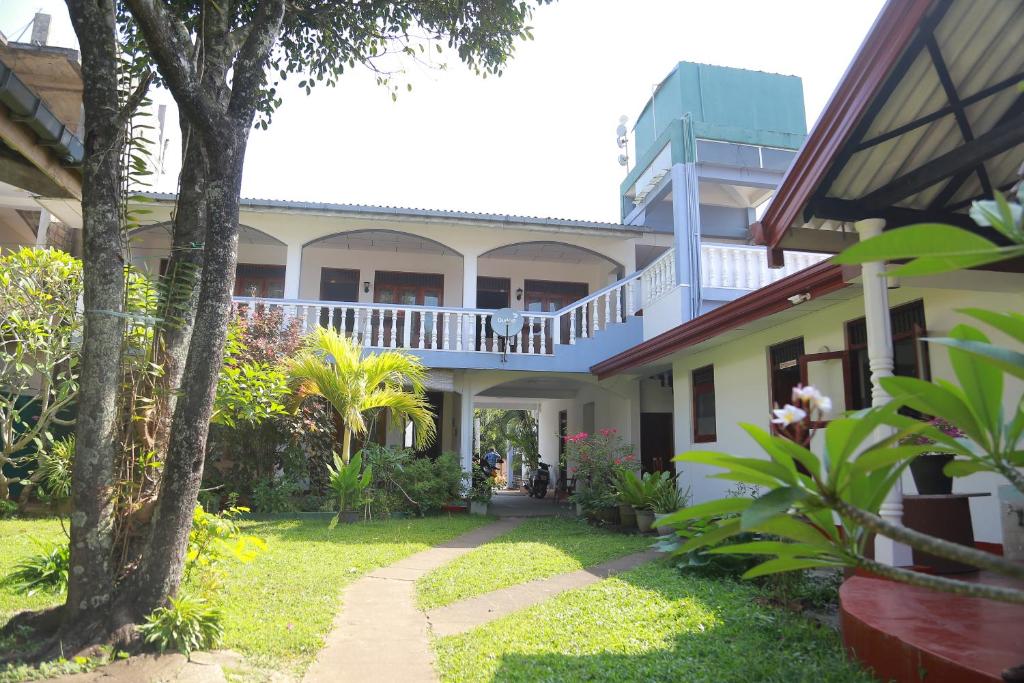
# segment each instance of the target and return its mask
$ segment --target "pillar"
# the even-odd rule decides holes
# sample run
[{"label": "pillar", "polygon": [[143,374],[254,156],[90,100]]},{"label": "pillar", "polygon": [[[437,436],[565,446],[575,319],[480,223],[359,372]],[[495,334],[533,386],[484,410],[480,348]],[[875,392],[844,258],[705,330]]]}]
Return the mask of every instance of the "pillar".
[{"label": "pillar", "polygon": [[39,219],[37,225],[35,245],[39,247],[44,247],[48,246],[48,230],[51,220],[51,214],[45,209],[41,209]]},{"label": "pillar", "polygon": [[[887,282],[884,276],[885,262],[870,262],[862,265],[863,292],[867,338],[868,358],[872,383],[872,407],[885,405],[891,398],[880,384],[880,378],[893,376],[894,360]],[[880,536],[875,538],[875,559],[886,564],[897,566],[908,566],[913,564],[911,547]],[[880,516],[887,521],[902,525],[903,500],[902,483],[898,478],[880,508]],[[862,240],[881,234],[886,221],[880,219],[867,219],[856,223],[855,227]],[[873,436],[876,442],[893,434],[892,427],[883,426],[878,428]]]},{"label": "pillar", "polygon": [[303,246],[301,243],[287,243],[285,274],[284,293],[284,299],[298,299],[300,290],[301,266]]},{"label": "pillar", "polygon": [[464,386],[460,399],[460,409],[459,450],[462,467],[465,472],[472,472],[472,463],[474,440],[474,404],[472,392],[468,386]]},{"label": "pillar", "polygon": [[[462,307],[466,309],[473,309],[477,307],[478,254],[473,252],[463,254],[463,268]],[[462,328],[463,349],[467,351],[476,350],[471,348],[477,330],[477,324],[474,316],[464,316]],[[456,343],[453,339],[452,348],[456,348]]]}]

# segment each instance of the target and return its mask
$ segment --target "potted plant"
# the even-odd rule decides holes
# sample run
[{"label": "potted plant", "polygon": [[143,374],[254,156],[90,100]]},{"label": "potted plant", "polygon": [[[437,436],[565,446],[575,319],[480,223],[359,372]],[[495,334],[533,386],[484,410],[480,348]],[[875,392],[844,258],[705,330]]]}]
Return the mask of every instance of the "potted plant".
[{"label": "potted plant", "polygon": [[621,525],[627,528],[637,528],[637,518],[635,507],[642,507],[645,501],[641,483],[635,473],[629,470],[624,470],[617,473],[616,494]]},{"label": "potted plant", "polygon": [[348,465],[344,463],[337,453],[333,454],[334,467],[327,465],[330,486],[337,498],[338,504],[338,512],[329,525],[333,529],[340,521],[351,522],[357,521],[360,513],[357,508],[365,502],[365,492],[372,480],[372,467],[362,468],[362,452],[358,452],[350,458]]},{"label": "potted plant", "polygon": [[[947,495],[952,493],[952,478],[945,474],[944,467],[955,458],[954,454],[937,449],[933,452],[923,453],[914,458],[909,465],[915,484],[920,495]],[[956,426],[941,418],[934,418],[929,421],[930,425],[936,428],[946,435],[955,438],[960,438],[965,435]],[[901,444],[908,445],[927,445],[936,443],[933,439],[921,434],[902,439]]]},{"label": "potted plant", "polygon": [[654,524],[659,535],[671,535],[674,531],[674,527],[659,525],[660,520],[679,509],[686,506],[690,497],[689,489],[685,492],[680,490],[674,478],[668,476],[659,485],[653,497],[651,506],[654,513]]},{"label": "potted plant", "polygon": [[472,484],[469,490],[468,496],[470,503],[469,508],[470,514],[479,515],[486,515],[489,503],[493,495],[493,491],[495,483],[493,476],[485,476],[483,470],[478,464],[474,463],[473,467]]},{"label": "potted plant", "polygon": [[577,503],[588,518],[608,524],[618,524],[620,520],[619,509],[620,501],[617,494],[617,478],[620,471],[635,469],[637,462],[628,445],[623,444],[615,429],[602,429],[597,434],[580,433],[564,437],[566,448],[566,461],[574,463],[578,489],[572,500]]}]

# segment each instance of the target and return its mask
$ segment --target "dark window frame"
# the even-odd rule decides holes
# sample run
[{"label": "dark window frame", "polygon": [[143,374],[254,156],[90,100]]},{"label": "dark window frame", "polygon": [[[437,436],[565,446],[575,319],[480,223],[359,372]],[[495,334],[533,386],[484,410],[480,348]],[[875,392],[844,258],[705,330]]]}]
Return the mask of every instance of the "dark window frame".
[{"label": "dark window frame", "polygon": [[[899,342],[912,341],[911,347],[914,353],[915,377],[930,382],[931,378],[930,357],[923,338],[928,335],[926,313],[923,299],[917,299],[899,305],[890,307],[889,311],[892,334],[891,338],[894,349],[894,375],[895,373],[895,347]],[[844,337],[846,351],[850,355],[851,373],[850,379],[853,380],[858,368],[855,355],[867,352],[866,327],[862,333],[861,328],[867,324],[864,316],[849,320],[844,325]],[[870,407],[872,387],[869,371],[867,378],[867,382],[863,387],[859,387],[860,379],[855,380],[859,383],[850,387],[851,399],[847,408],[854,409]],[[858,387],[862,389],[865,396],[858,396],[854,393]],[[866,398],[866,405],[858,405],[859,398]],[[901,319],[907,324],[899,325]],[[853,341],[859,337],[864,341]]]},{"label": "dark window frame", "polygon": [[[717,409],[715,392],[714,365],[710,364],[691,370],[691,412],[693,443],[711,443],[717,441]],[[700,431],[697,409],[699,397],[711,395],[712,420],[714,424],[714,431],[709,433]],[[709,381],[702,373],[707,373],[711,376]]]}]

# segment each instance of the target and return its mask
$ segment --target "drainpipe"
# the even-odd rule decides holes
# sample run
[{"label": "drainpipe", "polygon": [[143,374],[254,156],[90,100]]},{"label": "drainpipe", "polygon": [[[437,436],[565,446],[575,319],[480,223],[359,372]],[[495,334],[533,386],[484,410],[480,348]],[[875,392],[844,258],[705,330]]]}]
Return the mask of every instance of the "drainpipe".
[{"label": "drainpipe", "polygon": [[[893,376],[894,361],[887,281],[884,276],[885,262],[870,262],[862,265],[863,292],[867,338],[868,357],[872,383],[872,407],[886,405],[892,399],[880,384],[880,378]],[[875,536],[875,560],[893,566],[908,566],[913,564],[911,547],[881,536]],[[902,483],[898,478],[880,508],[880,516],[891,523],[902,524],[903,502]],[[886,222],[881,219],[867,219],[856,223],[855,227],[861,240],[881,234]],[[893,427],[881,426],[873,433],[876,441],[889,437],[894,433]]]}]

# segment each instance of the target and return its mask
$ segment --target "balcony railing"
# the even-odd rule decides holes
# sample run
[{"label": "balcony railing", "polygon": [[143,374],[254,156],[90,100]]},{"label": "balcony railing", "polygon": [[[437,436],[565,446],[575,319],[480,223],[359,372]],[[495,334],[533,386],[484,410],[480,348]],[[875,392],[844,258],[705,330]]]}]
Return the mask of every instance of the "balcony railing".
[{"label": "balcony railing", "polygon": [[[505,348],[489,327],[494,310],[410,305],[239,297],[233,298],[233,308],[240,315],[251,317],[261,310],[280,310],[287,321],[295,320],[304,334],[317,326],[332,327],[367,347],[453,352],[506,353],[526,355],[552,355],[558,346],[573,345],[595,336],[612,325],[623,323],[676,287],[674,251],[669,249],[642,270],[597,291],[557,311],[522,311],[524,322],[523,331]],[[786,268],[769,271],[761,248],[702,244],[702,286],[753,290],[819,261],[823,255],[786,253]]]},{"label": "balcony railing", "polygon": [[701,244],[701,284],[703,288],[717,288],[736,289],[752,291],[815,264],[827,258],[826,254],[802,252],[785,252],[785,264],[784,268],[772,269],[768,267],[764,247],[710,244]]}]

